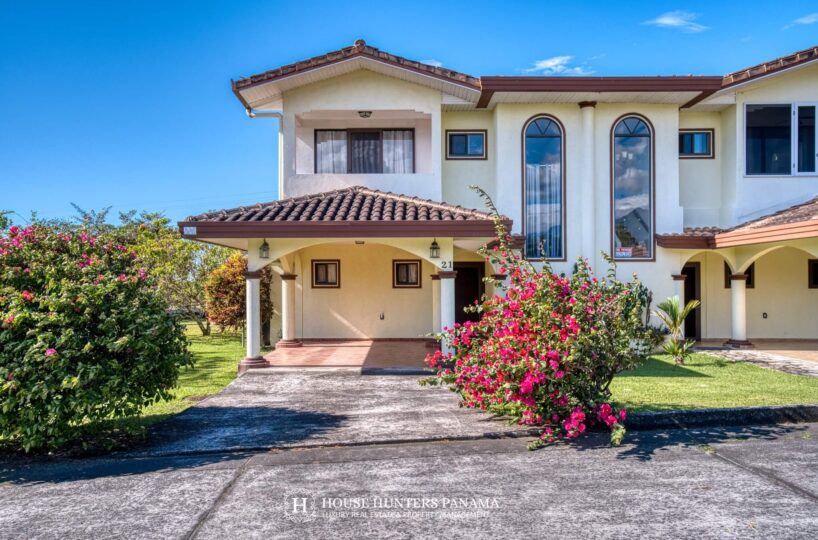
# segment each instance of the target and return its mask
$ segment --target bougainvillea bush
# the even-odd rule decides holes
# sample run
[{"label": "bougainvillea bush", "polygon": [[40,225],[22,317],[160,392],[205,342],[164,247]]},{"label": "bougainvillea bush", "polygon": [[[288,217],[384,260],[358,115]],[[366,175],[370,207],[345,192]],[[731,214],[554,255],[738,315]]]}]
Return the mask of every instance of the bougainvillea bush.
[{"label": "bougainvillea bush", "polygon": [[0,236],[0,438],[20,444],[27,451],[36,448],[56,448],[73,440],[80,426],[96,421],[138,414],[144,406],[169,397],[169,391],[176,382],[180,367],[191,363],[183,328],[168,312],[166,302],[159,296],[134,253],[124,246],[79,232],[57,231],[41,225],[23,229],[11,227],[6,236]]},{"label": "bougainvillea bush", "polygon": [[644,288],[635,277],[631,284],[616,280],[613,269],[605,279],[597,279],[584,259],[578,260],[575,272],[569,276],[556,275],[547,264],[539,271],[515,254],[510,244],[511,240],[501,222],[496,219],[498,239],[493,248],[483,250],[483,255],[508,277],[504,296],[494,296],[471,308],[481,314],[479,322],[466,322],[444,330],[442,337],[451,352],[444,354],[438,351],[427,358],[427,362],[438,374],[422,382],[426,384],[447,384],[462,397],[461,405],[503,415],[520,424],[543,427],[540,438],[529,446],[535,448],[559,438],[575,438],[594,425],[606,426],[611,432],[611,442],[618,445],[624,434],[625,410],[614,410],[610,403],[609,385],[616,374],[636,366],[649,353],[651,334],[643,319],[646,304]]}]

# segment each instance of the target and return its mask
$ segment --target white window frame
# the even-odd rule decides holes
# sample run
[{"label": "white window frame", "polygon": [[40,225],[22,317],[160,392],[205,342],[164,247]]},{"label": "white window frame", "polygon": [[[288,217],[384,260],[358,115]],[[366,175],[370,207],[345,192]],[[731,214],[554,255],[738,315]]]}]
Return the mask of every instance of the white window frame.
[{"label": "white window frame", "polygon": [[[815,108],[817,120],[818,118],[818,102],[792,102],[791,139],[791,158],[792,156],[791,171],[793,176],[818,176],[818,144],[816,144],[816,171],[798,172],[798,157],[797,153],[798,143],[797,139],[798,135],[798,129],[797,125],[798,115],[798,108],[804,106],[810,106]],[[815,143],[818,143],[818,120],[815,125],[814,130]]]},{"label": "white window frame", "polygon": [[[744,178],[769,178],[792,177],[818,177],[818,121],[816,121],[816,171],[808,172],[798,172],[797,161],[797,112],[799,106],[812,106],[816,107],[816,116],[818,116],[818,102],[783,102],[765,101],[763,102],[751,102],[744,103],[744,114],[742,140],[743,158],[742,169]],[[748,107],[758,105],[789,105],[791,109],[791,168],[789,174],[751,174],[747,172],[747,121]]]}]

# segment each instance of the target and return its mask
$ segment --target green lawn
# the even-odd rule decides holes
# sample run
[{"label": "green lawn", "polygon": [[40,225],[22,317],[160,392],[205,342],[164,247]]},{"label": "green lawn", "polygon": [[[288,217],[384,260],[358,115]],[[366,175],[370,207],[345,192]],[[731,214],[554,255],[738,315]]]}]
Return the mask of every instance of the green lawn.
[{"label": "green lawn", "polygon": [[669,357],[662,355],[653,356],[636,370],[623,373],[616,377],[611,386],[614,400],[618,405],[634,411],[655,411],[681,409],[818,403],[818,378],[793,375],[758,367],[751,364],[731,362],[717,357],[704,354],[694,354],[684,366],[676,366]]},{"label": "green lawn", "polygon": [[193,323],[187,323],[186,328],[189,344],[189,349],[195,358],[195,365],[191,368],[185,368],[181,371],[177,387],[173,390],[174,400],[158,403],[144,408],[141,423],[147,425],[181,412],[207,396],[217,393],[237,377],[237,366],[244,353],[240,334],[227,331],[220,333],[215,331],[209,336],[202,336],[197,326]]}]

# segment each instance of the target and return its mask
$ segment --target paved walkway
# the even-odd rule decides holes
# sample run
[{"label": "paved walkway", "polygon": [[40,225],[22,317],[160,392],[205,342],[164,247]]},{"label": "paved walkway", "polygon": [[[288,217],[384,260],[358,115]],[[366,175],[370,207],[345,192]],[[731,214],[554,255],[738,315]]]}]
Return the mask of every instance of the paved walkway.
[{"label": "paved walkway", "polygon": [[512,426],[485,413],[457,407],[458,397],[445,387],[420,387],[418,375],[362,375],[359,369],[298,369],[272,368],[250,370],[219,393],[167,421],[157,425],[151,435],[152,445],[135,453],[141,456],[192,454],[205,452],[250,450],[347,444],[364,444],[387,441],[393,442],[455,438],[472,438],[501,433],[510,434],[528,430],[518,426]]},{"label": "paved walkway", "polygon": [[812,356],[816,354],[812,348],[801,351],[797,349],[786,349],[786,354],[779,348],[769,349],[760,348],[752,349],[729,349],[725,348],[713,349],[708,348],[701,351],[730,360],[748,362],[766,368],[793,374],[818,377],[818,361],[812,360]]},{"label": "paved walkway", "polygon": [[818,527],[818,424],[630,433],[621,447],[610,447],[604,434],[591,434],[576,445],[561,445],[530,453],[521,439],[389,444],[191,456],[134,457],[0,464],[0,539],[91,539],[106,538],[151,539],[296,538],[489,538],[642,539],[685,538],[798,539],[815,538]]}]

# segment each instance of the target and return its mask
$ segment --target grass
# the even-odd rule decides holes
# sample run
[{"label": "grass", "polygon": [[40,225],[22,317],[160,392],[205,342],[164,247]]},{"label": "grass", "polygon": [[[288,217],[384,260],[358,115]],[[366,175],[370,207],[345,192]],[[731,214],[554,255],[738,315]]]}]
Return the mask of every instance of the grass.
[{"label": "grass", "polygon": [[682,366],[678,366],[666,355],[653,356],[637,369],[623,373],[616,377],[611,386],[613,399],[618,406],[623,406],[632,411],[654,411],[705,408],[719,408],[749,406],[818,403],[818,378],[788,374],[740,362],[733,362],[709,355],[699,353],[694,355]]},{"label": "grass", "polygon": [[177,385],[173,392],[174,399],[154,404],[144,408],[139,422],[145,425],[151,424],[183,411],[202,399],[220,391],[237,376],[237,366],[244,353],[240,334],[227,331],[223,333],[214,332],[209,336],[202,336],[197,326],[192,322],[186,324],[186,332],[189,342],[189,349],[195,358],[195,365],[191,368],[182,368]]}]

